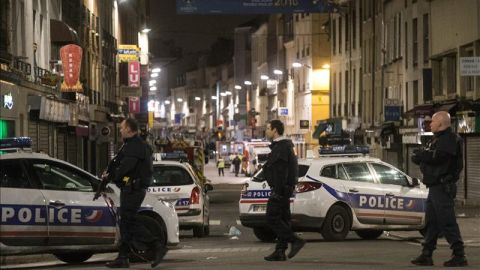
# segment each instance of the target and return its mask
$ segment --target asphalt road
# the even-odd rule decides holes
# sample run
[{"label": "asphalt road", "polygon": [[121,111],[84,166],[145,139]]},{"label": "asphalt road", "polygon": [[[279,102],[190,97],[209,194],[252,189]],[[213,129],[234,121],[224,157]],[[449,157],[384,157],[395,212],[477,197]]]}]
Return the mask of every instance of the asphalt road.
[{"label": "asphalt road", "polygon": [[[263,257],[273,251],[274,243],[263,243],[257,240],[250,229],[237,224],[238,214],[238,201],[241,185],[215,185],[215,189],[210,193],[211,201],[211,236],[204,238],[193,238],[191,231],[181,231],[181,249],[169,251],[164,260],[156,269],[227,269],[231,270],[272,269],[366,269],[394,269],[417,268],[409,263],[410,259],[418,254],[421,248],[420,243],[420,234],[407,237],[402,237],[392,234],[385,234],[376,240],[362,240],[352,233],[348,236],[346,241],[338,242],[325,242],[319,233],[305,233],[300,235],[307,240],[307,244],[294,259],[284,262],[270,262],[264,261]],[[103,263],[114,258],[116,254],[101,254],[93,257],[87,262],[79,265],[67,265],[54,259],[43,262],[19,265],[3,265],[1,269],[106,269]],[[480,265],[480,245],[474,244],[467,247],[467,254],[471,269],[476,268]],[[434,256],[435,267],[441,266],[450,257],[450,252],[443,240]],[[236,239],[231,239],[228,233],[231,226],[235,226],[241,231],[241,235]],[[151,269],[149,264],[143,263],[131,264],[130,269]]]}]

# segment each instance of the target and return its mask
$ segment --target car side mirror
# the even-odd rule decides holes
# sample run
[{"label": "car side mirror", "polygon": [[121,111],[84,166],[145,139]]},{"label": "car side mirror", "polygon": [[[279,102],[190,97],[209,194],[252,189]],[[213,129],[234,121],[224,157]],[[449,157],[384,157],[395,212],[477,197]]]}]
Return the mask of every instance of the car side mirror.
[{"label": "car side mirror", "polygon": [[206,192],[213,190],[213,185],[209,184],[205,184],[204,188]]},{"label": "car side mirror", "polygon": [[420,185],[420,183],[418,178],[412,178],[412,182],[411,185],[412,187],[416,187]]}]

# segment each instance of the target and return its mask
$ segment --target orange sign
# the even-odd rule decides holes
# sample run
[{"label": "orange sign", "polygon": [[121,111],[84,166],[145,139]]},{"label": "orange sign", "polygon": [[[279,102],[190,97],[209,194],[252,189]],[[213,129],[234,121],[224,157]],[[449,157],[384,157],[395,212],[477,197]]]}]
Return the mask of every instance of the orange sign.
[{"label": "orange sign", "polygon": [[81,84],[79,81],[80,72],[82,56],[82,48],[77,45],[72,44],[64,46],[60,49],[60,55],[63,67],[64,76],[64,80],[61,86],[61,92],[84,92]]}]

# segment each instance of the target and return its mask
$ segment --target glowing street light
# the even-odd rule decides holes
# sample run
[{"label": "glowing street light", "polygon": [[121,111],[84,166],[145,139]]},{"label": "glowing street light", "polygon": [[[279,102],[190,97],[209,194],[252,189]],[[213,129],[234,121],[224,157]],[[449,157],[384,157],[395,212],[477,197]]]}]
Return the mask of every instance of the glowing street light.
[{"label": "glowing street light", "polygon": [[274,69],[276,70],[273,70],[273,73],[276,75],[282,75],[283,73],[284,72],[278,69]]},{"label": "glowing street light", "polygon": [[150,86],[150,91],[156,91],[157,89],[157,87],[156,86],[152,86],[151,88]]},{"label": "glowing street light", "polygon": [[269,78],[269,76],[265,75],[261,75],[260,78],[262,80],[268,80]]},{"label": "glowing street light", "polygon": [[212,101],[213,100],[217,100],[217,96],[211,96]]},{"label": "glowing street light", "polygon": [[230,91],[226,91],[225,93],[228,97],[228,95],[232,95],[232,92]]},{"label": "glowing street light", "polygon": [[238,90],[241,90],[243,88],[239,85],[235,85],[235,87],[234,88]]},{"label": "glowing street light", "polygon": [[159,74],[157,73],[152,73],[151,76],[153,78],[155,78],[159,76]]},{"label": "glowing street light", "polygon": [[224,92],[223,92],[219,94],[223,97],[227,96],[228,95]]},{"label": "glowing street light", "polygon": [[243,82],[245,83],[244,84],[249,86],[252,85],[252,82],[247,80]]},{"label": "glowing street light", "polygon": [[165,100],[165,102],[163,103],[167,104],[167,105],[171,103],[170,100]]},{"label": "glowing street light", "polygon": [[149,28],[144,28],[144,30],[143,28],[141,32],[143,33],[147,33],[151,31],[151,29]]},{"label": "glowing street light", "polygon": [[199,97],[195,97],[196,102],[197,101],[200,101],[202,99]]},{"label": "glowing street light", "polygon": [[153,73],[157,73],[161,72],[161,69],[159,68],[154,68],[154,70],[153,68],[151,72]]},{"label": "glowing street light", "polygon": [[177,98],[178,103],[179,102],[183,102],[183,99],[181,98]]},{"label": "glowing street light", "polygon": [[155,80],[150,80],[149,82],[149,86],[153,86],[158,82]]},{"label": "glowing street light", "polygon": [[297,68],[299,68],[303,66],[304,65],[298,62],[294,62],[293,64],[292,62],[292,67]]}]

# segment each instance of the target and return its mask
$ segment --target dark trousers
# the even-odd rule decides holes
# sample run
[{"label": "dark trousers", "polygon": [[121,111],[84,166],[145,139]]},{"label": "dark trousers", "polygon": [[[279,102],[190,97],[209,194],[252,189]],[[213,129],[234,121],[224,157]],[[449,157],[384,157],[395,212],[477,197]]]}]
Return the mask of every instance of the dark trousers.
[{"label": "dark trousers", "polygon": [[240,169],[240,165],[236,165],[234,166],[235,176],[238,176]]},{"label": "dark trousers", "polygon": [[121,238],[120,243],[119,253],[119,257],[126,257],[129,252],[133,237],[136,233],[138,227],[136,224],[136,216],[139,209],[145,197],[146,193],[146,189],[136,189],[132,190],[130,186],[128,187],[123,187],[121,191],[120,198],[120,222],[119,222]]},{"label": "dark trousers", "polygon": [[218,172],[219,176],[224,176],[224,168],[218,168]]},{"label": "dark trousers", "polygon": [[286,196],[282,196],[281,199],[275,198],[271,196],[268,201],[267,206],[266,215],[267,223],[277,236],[276,249],[285,250],[288,248],[288,243],[296,240],[297,238],[291,229],[291,219],[290,202],[290,198]]},{"label": "dark trousers", "polygon": [[449,193],[446,192],[443,185],[436,185],[429,188],[429,192],[426,204],[426,230],[423,247],[423,255],[431,256],[436,247],[439,234],[443,233],[452,250],[454,255],[460,256],[464,256],[464,244],[461,238],[459,227],[456,221],[454,206],[454,199],[456,191],[456,185],[450,185],[451,189]]}]

